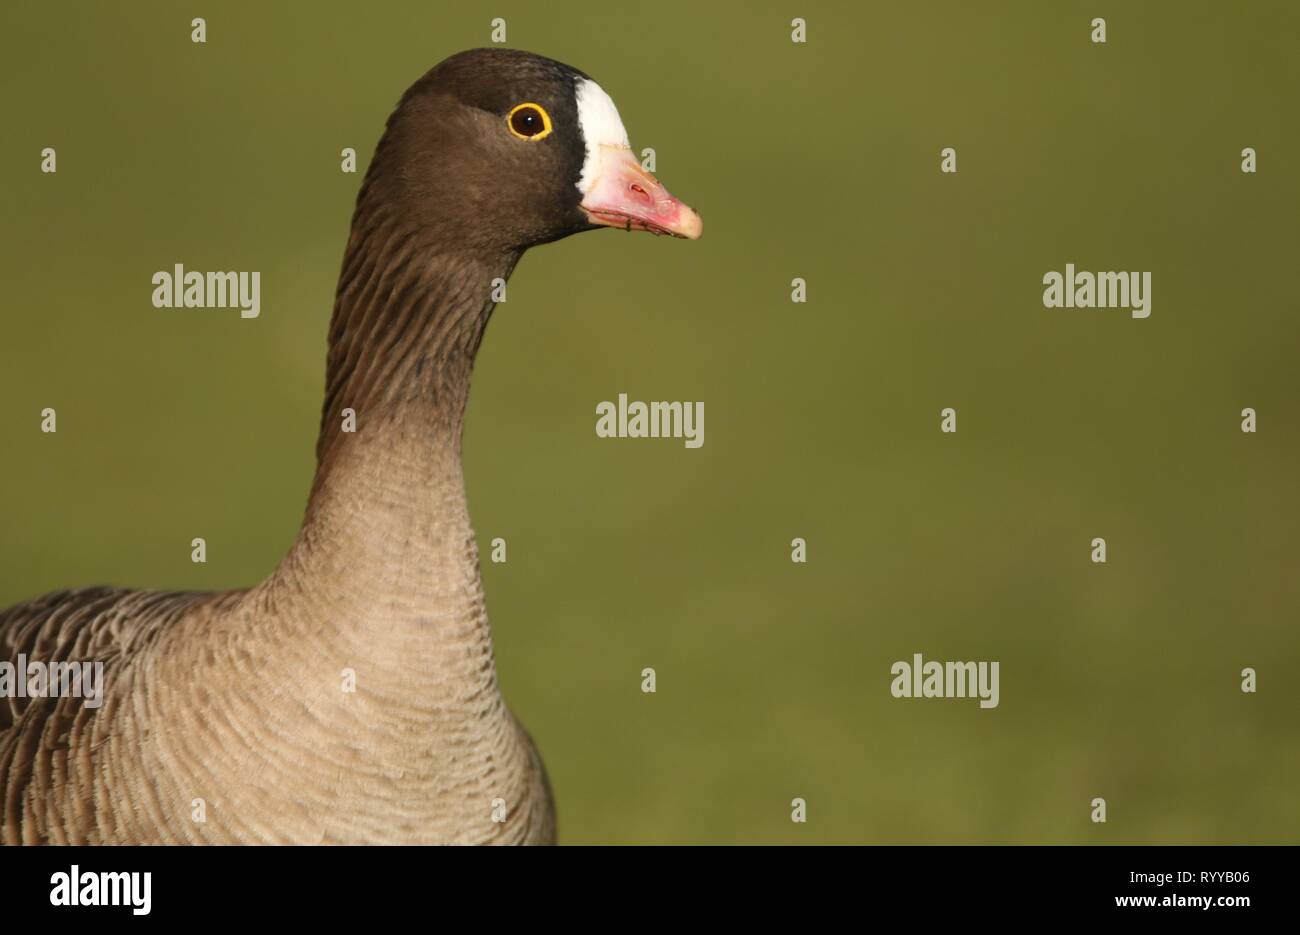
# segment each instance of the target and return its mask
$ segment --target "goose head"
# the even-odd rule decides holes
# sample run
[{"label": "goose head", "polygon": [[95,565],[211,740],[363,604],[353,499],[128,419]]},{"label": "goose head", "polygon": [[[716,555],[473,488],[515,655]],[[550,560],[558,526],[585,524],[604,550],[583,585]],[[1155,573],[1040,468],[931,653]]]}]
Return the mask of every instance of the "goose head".
[{"label": "goose head", "polygon": [[456,54],[436,66],[407,91],[391,118],[367,182],[389,190],[375,193],[410,216],[402,219],[467,247],[518,253],[531,246],[602,227],[647,231],[690,239],[699,238],[703,226],[698,214],[668,192],[635,158],[614,101],[595,81],[573,67],[526,52],[506,49],[478,49]]}]

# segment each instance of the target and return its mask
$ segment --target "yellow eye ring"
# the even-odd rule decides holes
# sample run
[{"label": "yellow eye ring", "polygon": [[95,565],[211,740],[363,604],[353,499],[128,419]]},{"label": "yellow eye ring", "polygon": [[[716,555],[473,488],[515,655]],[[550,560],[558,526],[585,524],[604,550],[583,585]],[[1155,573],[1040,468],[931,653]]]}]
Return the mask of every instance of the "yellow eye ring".
[{"label": "yellow eye ring", "polygon": [[544,138],[552,132],[553,128],[550,116],[541,105],[529,101],[516,105],[509,113],[506,119],[507,127],[513,135],[520,139],[531,141],[536,141]]}]

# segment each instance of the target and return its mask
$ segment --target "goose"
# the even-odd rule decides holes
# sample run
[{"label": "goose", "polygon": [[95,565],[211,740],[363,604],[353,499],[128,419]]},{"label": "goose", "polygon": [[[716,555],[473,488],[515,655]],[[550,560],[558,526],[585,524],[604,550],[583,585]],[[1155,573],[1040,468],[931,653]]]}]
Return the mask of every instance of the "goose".
[{"label": "goose", "polygon": [[[0,611],[0,837],[7,844],[354,843],[555,843],[557,817],[539,752],[499,691],[462,471],[461,438],[472,367],[493,307],[493,287],[509,277],[524,250],[580,232],[610,227],[698,239],[702,220],[637,163],[614,101],[583,71],[534,54],[497,48],[461,52],[436,65],[406,91],[387,122],[357,197],[328,334],[326,380],[315,475],[300,531],[280,564],[259,585],[225,592],[164,592],[95,587],[58,592]],[[102,699],[92,701],[56,689],[59,663],[103,663]],[[45,692],[12,690],[38,665],[50,676]]]}]

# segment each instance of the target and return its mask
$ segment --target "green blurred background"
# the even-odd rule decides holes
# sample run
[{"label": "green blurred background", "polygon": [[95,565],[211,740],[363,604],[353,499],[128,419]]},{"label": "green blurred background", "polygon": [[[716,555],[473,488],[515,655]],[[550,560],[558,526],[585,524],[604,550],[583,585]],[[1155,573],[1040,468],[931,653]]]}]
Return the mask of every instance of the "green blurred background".
[{"label": "green blurred background", "polygon": [[[466,469],[504,692],[543,750],[557,794],[562,842],[1300,842],[1300,577],[1297,573],[1300,247],[1299,7],[1293,3],[514,3],[233,3],[6,5],[1,22],[6,118],[0,165],[5,307],[0,353],[0,606],[72,584],[227,589],[268,574],[293,539],[313,472],[328,317],[355,192],[390,109],[411,81],[453,51],[488,44],[492,17],[507,19],[509,42],[587,70],[617,101],[636,148],[655,147],[660,178],[706,218],[698,244],[601,231],[535,250],[520,264],[479,356],[466,438]],[[262,315],[153,309],[150,275],[171,266],[262,271]],[[637,399],[704,400],[706,445],[597,439],[594,405],[622,391]],[[889,666],[912,656],[1001,661],[1001,705],[891,698]],[[1041,276],[1070,262],[1088,270],[1152,270],[1152,314],[1043,308]],[[507,565],[485,561],[494,536],[509,541]],[[209,564],[190,564],[189,541],[206,535]],[[790,43],[791,17],[808,18],[809,43]],[[1092,16],[1108,18],[1108,44],[1089,42]],[[190,17],[207,17],[208,43],[190,43]],[[57,175],[38,172],[42,147],[58,149]],[[1089,562],[1092,537],[1108,539],[1109,564]],[[343,146],[358,150],[358,175],[338,171]],[[1259,693],[1240,692],[1242,667],[1259,669]],[[944,146],[958,149],[958,174],[938,172]],[[792,277],[808,279],[809,303],[790,303]],[[1238,430],[1244,406],[1259,411],[1258,435]],[[808,564],[789,561],[793,536],[809,540]],[[1108,824],[1088,820],[1093,796],[1108,799]],[[958,409],[958,434],[939,433],[944,406]],[[58,409],[58,435],[38,431],[45,406]],[[1244,146],[1258,150],[1259,174],[1239,171]],[[808,800],[808,823],[790,822],[793,797]],[[643,667],[658,670],[657,694],[640,692]]]}]

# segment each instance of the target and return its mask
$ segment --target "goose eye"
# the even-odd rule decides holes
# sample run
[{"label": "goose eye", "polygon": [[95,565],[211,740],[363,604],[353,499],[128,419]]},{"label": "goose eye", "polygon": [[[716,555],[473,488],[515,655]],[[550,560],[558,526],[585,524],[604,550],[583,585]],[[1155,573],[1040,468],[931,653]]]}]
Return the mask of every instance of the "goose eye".
[{"label": "goose eye", "polygon": [[551,133],[552,125],[549,115],[540,105],[533,103],[522,103],[512,109],[507,118],[508,127],[513,134],[521,139],[536,140],[543,138]]}]

